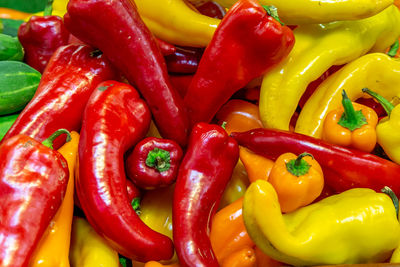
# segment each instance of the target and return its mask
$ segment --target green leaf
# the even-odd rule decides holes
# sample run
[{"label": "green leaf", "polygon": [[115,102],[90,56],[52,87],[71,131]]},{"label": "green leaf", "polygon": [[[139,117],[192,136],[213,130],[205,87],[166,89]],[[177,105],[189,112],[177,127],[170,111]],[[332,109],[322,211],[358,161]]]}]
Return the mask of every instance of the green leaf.
[{"label": "green leaf", "polygon": [[18,10],[25,12],[32,13],[43,11],[46,4],[47,0],[0,0],[0,7],[5,7]]},{"label": "green leaf", "polygon": [[17,37],[18,29],[23,22],[24,22],[23,20],[5,19],[1,19],[1,21],[3,25],[3,34],[9,35],[13,37]]}]

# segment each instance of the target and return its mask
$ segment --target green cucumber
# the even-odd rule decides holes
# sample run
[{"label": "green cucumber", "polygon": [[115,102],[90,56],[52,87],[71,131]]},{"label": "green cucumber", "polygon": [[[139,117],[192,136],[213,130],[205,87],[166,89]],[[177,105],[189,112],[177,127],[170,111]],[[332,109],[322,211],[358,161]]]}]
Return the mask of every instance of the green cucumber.
[{"label": "green cucumber", "polygon": [[21,24],[25,22],[23,20],[5,19],[1,19],[2,25],[3,25],[3,29],[2,33],[5,34],[15,37],[17,37],[18,30]]},{"label": "green cucumber", "polygon": [[0,141],[2,140],[5,135],[17,118],[19,114],[10,114],[12,115],[0,116]]},{"label": "green cucumber", "polygon": [[10,36],[5,34],[0,34],[0,61],[7,60],[18,61],[22,61],[24,57],[24,54],[22,46],[18,39],[15,37]]},{"label": "green cucumber", "polygon": [[0,115],[10,114],[22,110],[25,106],[32,98],[39,84],[41,77],[40,73],[26,64],[18,61],[0,61]]}]

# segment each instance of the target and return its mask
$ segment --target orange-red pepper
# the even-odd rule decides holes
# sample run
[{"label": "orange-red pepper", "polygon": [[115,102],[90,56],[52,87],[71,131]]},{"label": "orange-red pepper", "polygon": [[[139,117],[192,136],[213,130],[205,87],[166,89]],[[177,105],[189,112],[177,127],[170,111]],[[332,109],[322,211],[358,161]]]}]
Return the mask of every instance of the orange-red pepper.
[{"label": "orange-red pepper", "polygon": [[256,257],[254,249],[251,247],[246,247],[234,252],[224,259],[221,265],[221,267],[252,267],[256,266]]},{"label": "orange-red pepper", "polygon": [[323,172],[318,162],[313,158],[311,154],[303,153],[298,156],[292,153],[284,153],[278,157],[272,169],[268,180],[274,187],[277,193],[282,212],[290,212],[295,210],[300,207],[310,204],[314,200],[321,194],[324,184]]},{"label": "orange-red pepper", "polygon": [[342,94],[343,97],[342,106],[337,109],[330,111],[325,118],[323,128],[322,139],[331,143],[347,147],[352,147],[367,152],[371,152],[374,148],[376,144],[377,138],[375,129],[378,121],[378,116],[374,110],[366,106],[352,102],[348,97],[344,90]]},{"label": "orange-red pepper", "polygon": [[260,155],[254,153],[248,149],[244,147],[240,147],[240,152],[239,156],[245,168],[250,182],[253,182],[259,179],[268,180],[269,175],[273,165],[274,165],[274,161]]}]

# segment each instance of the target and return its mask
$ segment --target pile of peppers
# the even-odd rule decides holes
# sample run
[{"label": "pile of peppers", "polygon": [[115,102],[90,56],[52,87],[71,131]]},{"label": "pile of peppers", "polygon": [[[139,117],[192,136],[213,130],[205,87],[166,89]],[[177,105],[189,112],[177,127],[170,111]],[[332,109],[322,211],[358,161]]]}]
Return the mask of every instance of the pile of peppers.
[{"label": "pile of peppers", "polygon": [[[9,112],[0,116],[0,223],[0,267],[56,266],[61,267],[135,267],[190,266],[257,267],[400,263],[400,232],[399,211],[400,181],[400,54],[400,1],[329,0],[45,0],[41,12],[32,14],[0,6],[0,31],[14,23],[17,27],[14,39],[22,48],[23,62],[41,73],[40,82],[31,100],[18,112],[9,104]],[[0,76],[0,97],[8,92],[4,83]],[[5,47],[0,37],[0,53],[10,53]]]}]

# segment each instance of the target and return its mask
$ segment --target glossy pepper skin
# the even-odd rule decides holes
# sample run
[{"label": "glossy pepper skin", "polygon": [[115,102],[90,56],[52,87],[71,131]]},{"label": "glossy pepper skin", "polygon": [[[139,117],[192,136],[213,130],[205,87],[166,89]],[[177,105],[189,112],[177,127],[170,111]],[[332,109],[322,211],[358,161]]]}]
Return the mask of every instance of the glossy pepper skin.
[{"label": "glossy pepper skin", "polygon": [[170,185],[175,181],[178,171],[179,165],[183,155],[183,151],[177,143],[171,140],[152,137],[147,137],[139,142],[131,153],[127,157],[125,166],[126,165],[127,176],[139,187],[145,189],[153,189]]},{"label": "glossy pepper skin", "polygon": [[213,251],[208,234],[212,218],[215,212],[222,194],[231,176],[236,163],[237,163],[239,150],[236,141],[229,137],[223,128],[217,125],[202,123],[198,123],[192,130],[190,137],[187,151],[180,166],[177,180],[175,186],[173,201],[173,239],[179,261],[182,266],[219,266]]},{"label": "glossy pepper skin", "polygon": [[107,81],[99,84],[91,96],[84,111],[79,148],[79,176],[76,182],[76,191],[82,208],[89,222],[96,230],[100,234],[108,240],[112,247],[125,257],[142,261],[168,259],[172,257],[173,253],[172,241],[167,237],[152,230],[142,222],[131,206],[126,189],[126,179],[123,156],[126,151],[144,137],[149,127],[151,116],[148,106],[139,96],[138,92],[130,85],[113,81]]},{"label": "glossy pepper skin", "polygon": [[[68,4],[68,11],[64,18],[64,23],[70,32],[86,43],[98,47],[121,72],[125,75],[129,82],[137,87],[149,106],[158,129],[164,138],[171,139],[183,146],[187,143],[188,129],[188,120],[182,99],[170,83],[164,59],[152,34],[143,22],[133,1],[127,0],[100,0],[96,1],[90,0],[71,0]],[[113,17],[113,23],[107,22]]]},{"label": "glossy pepper skin", "polygon": [[196,73],[184,98],[192,125],[198,122],[210,122],[221,106],[238,90],[243,87],[253,79],[261,75],[285,58],[294,45],[294,37],[292,31],[287,27],[282,25],[271,16],[267,15],[267,11],[254,0],[240,0],[229,10],[216,31],[210,43],[205,50]]},{"label": "glossy pepper skin", "polygon": [[329,112],[324,121],[322,139],[330,143],[347,147],[351,147],[357,149],[367,152],[371,152],[375,147],[377,140],[377,134],[375,129],[378,122],[378,117],[376,113],[373,109],[358,103],[353,103],[348,97],[344,90],[342,93],[343,98],[341,106],[336,109]]},{"label": "glossy pepper skin", "polygon": [[398,241],[400,237],[400,225],[397,217],[397,213],[391,197],[383,193],[379,193],[367,188],[354,188],[299,209],[294,212],[282,215],[276,192],[270,183],[259,180],[250,185],[245,195],[243,205],[243,218],[249,234],[262,251],[275,259],[290,265],[301,266],[335,264],[348,264],[382,262],[387,259],[398,245]]},{"label": "glossy pepper skin", "polygon": [[58,16],[52,16],[51,13],[52,8],[51,6],[53,1],[49,0],[45,10],[45,16],[31,16],[27,22],[22,23],[18,30],[18,38],[24,49],[24,61],[42,74],[51,57],[58,47],[68,44],[69,32],[64,26],[62,18]]},{"label": "glossy pepper skin", "polygon": [[70,267],[69,256],[71,230],[71,226],[73,217],[74,201],[74,185],[75,181],[74,177],[79,139],[79,134],[73,130],[71,133],[71,140],[63,145],[58,151],[66,160],[67,162],[69,173],[69,178],[65,195],[60,208],[52,219],[36,248],[34,253],[30,259],[29,267],[51,267],[55,266],[62,267]]},{"label": "glossy pepper skin", "polygon": [[324,174],[325,185],[326,184],[337,192],[341,192],[352,188],[359,187],[370,188],[379,191],[385,186],[389,186],[397,195],[400,194],[400,185],[399,181],[400,165],[371,154],[357,150],[345,148],[340,146],[330,144],[325,141],[304,135],[273,129],[264,129],[257,129],[242,133],[234,132],[231,135],[239,144],[246,147],[256,153],[274,160],[280,155],[287,152],[298,154],[302,153],[306,151],[314,156],[321,166]]},{"label": "glossy pepper skin", "polygon": [[69,173],[67,163],[60,153],[25,135],[16,135],[2,143],[0,147],[0,198],[1,202],[0,213],[0,265],[4,267],[23,267],[28,266],[29,259],[51,220],[60,206],[67,188]]},{"label": "glossy pepper skin", "polygon": [[342,99],[341,93],[345,89],[350,100],[355,101],[367,95],[362,92],[362,88],[368,88],[374,91],[386,99],[391,99],[396,97],[400,97],[400,90],[397,85],[400,81],[398,73],[400,70],[400,61],[389,56],[383,53],[371,53],[360,57],[349,63],[333,74],[330,75],[325,81],[321,83],[307,101],[302,110],[297,121],[295,131],[300,133],[318,138],[322,137],[323,122],[329,112],[340,106]]},{"label": "glossy pepper skin", "polygon": [[[42,141],[59,128],[65,128],[70,131],[80,129],[83,111],[91,93],[99,83],[105,80],[113,78],[115,74],[110,64],[104,57],[104,55],[97,55],[94,49],[85,45],[71,45],[60,47],[55,53],[42,76],[39,86],[33,98],[20,114],[15,122],[5,135],[2,141],[20,133],[30,136],[38,141]],[[56,143],[55,148],[61,145]]]},{"label": "glossy pepper skin", "polygon": [[[390,6],[376,15],[368,18],[352,21],[343,21],[327,24],[321,24],[299,25],[294,31],[296,42],[288,57],[277,66],[264,75],[260,95],[260,114],[264,127],[285,130],[289,130],[290,121],[297,108],[298,104],[308,85],[319,77],[333,65],[342,65],[352,61],[367,53],[383,51],[388,47],[393,44],[400,34],[400,11],[394,6]],[[324,107],[321,103],[317,105]]]},{"label": "glossy pepper skin", "polygon": [[197,70],[200,61],[203,53],[203,49],[196,48],[177,47],[175,52],[169,55],[165,56],[167,67],[169,73],[184,74],[194,74]]}]

